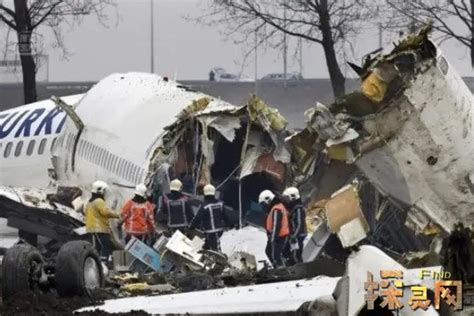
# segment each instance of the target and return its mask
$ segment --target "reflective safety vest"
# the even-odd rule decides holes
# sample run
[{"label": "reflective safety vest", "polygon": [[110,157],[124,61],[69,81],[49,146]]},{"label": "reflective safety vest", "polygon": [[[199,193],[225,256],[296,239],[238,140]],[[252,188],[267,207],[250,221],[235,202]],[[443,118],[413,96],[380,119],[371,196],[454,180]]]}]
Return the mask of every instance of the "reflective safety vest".
[{"label": "reflective safety vest", "polygon": [[274,205],[270,211],[266,219],[266,229],[268,233],[272,233],[273,231],[274,218],[275,212],[280,212],[282,217],[281,220],[281,225],[280,229],[277,233],[279,237],[285,237],[289,235],[290,233],[289,220],[288,211],[285,206],[281,203],[277,203],[279,204]]},{"label": "reflective safety vest", "polygon": [[186,204],[189,199],[185,196],[184,196],[176,200],[171,200],[165,195],[163,201],[165,203],[168,211],[168,227],[176,228],[177,227],[188,227],[190,219],[187,218],[186,208]]},{"label": "reflective safety vest", "polygon": [[124,229],[127,234],[141,235],[149,233],[153,231],[155,227],[154,221],[153,210],[153,205],[148,202],[142,203],[138,203],[132,200],[128,200],[123,207],[121,212],[122,218],[124,222]]},{"label": "reflective safety vest", "polygon": [[119,218],[120,216],[119,214],[112,211],[108,208],[105,202],[102,198],[97,198],[91,202],[87,203],[85,211],[86,223],[86,231],[89,233],[110,233],[109,223],[109,219],[114,218]]}]

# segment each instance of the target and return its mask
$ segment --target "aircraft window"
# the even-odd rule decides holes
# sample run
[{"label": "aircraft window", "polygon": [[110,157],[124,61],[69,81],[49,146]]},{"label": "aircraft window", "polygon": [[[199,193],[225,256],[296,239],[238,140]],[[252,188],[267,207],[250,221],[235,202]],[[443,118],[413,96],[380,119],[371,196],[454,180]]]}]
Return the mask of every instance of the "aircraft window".
[{"label": "aircraft window", "polygon": [[108,166],[108,170],[112,172],[113,172],[113,165],[114,155],[110,153],[109,155]]},{"label": "aircraft window", "polygon": [[23,145],[23,141],[19,141],[16,146],[14,154],[15,156],[16,157],[20,156],[22,149]]},{"label": "aircraft window", "polygon": [[101,149],[101,154],[100,163],[101,167],[105,168],[106,164],[106,151],[103,149]]},{"label": "aircraft window", "polygon": [[131,163],[129,163],[128,174],[128,176],[127,176],[129,180],[129,181],[133,181],[133,164]]},{"label": "aircraft window", "polygon": [[4,158],[8,158],[9,154],[10,155],[12,147],[13,146],[12,142],[8,142],[5,148],[4,153]]},{"label": "aircraft window", "polygon": [[106,152],[105,165],[105,169],[108,170],[110,170],[111,155],[110,154],[107,150]]},{"label": "aircraft window", "polygon": [[131,182],[134,182],[134,164],[132,163],[131,162],[129,174],[129,178]]},{"label": "aircraft window", "polygon": [[70,133],[71,140],[69,146],[69,151],[72,151],[74,147],[75,142],[76,140],[75,135],[71,134]]},{"label": "aircraft window", "polygon": [[93,152],[91,160],[92,161],[97,164],[97,160],[99,151],[98,147],[96,145],[92,144],[93,149],[92,150]]},{"label": "aircraft window", "polygon": [[119,172],[117,172],[119,176],[123,178],[123,174],[124,160],[121,158],[119,158],[118,171]]},{"label": "aircraft window", "polygon": [[56,137],[54,138],[53,139],[51,145],[50,150],[51,152],[54,148],[55,144],[57,140],[57,137]]},{"label": "aircraft window", "polygon": [[132,163],[130,167],[129,176],[130,181],[133,182],[134,182],[134,171],[135,165]]},{"label": "aircraft window", "polygon": [[116,173],[117,165],[117,161],[118,157],[114,155],[113,158],[113,160],[111,170],[114,173]]},{"label": "aircraft window", "polygon": [[103,153],[101,148],[99,148],[98,156],[97,160],[97,164],[100,166],[101,166],[101,162],[102,156]]},{"label": "aircraft window", "polygon": [[64,134],[60,136],[59,135],[58,142],[58,146],[61,147],[63,146]]},{"label": "aircraft window", "polygon": [[109,168],[110,153],[106,150],[105,151],[104,166],[104,168],[108,170]]},{"label": "aircraft window", "polygon": [[132,178],[134,183],[137,183],[138,182],[137,177],[138,179],[138,168],[135,164],[133,168]]},{"label": "aircraft window", "polygon": [[90,143],[87,141],[85,141],[84,148],[84,158],[88,160],[89,160],[90,150]]},{"label": "aircraft window", "polygon": [[92,147],[92,153],[91,158],[90,160],[95,163],[96,163],[97,159],[98,149],[96,145],[92,144],[91,143]]},{"label": "aircraft window", "polygon": [[114,169],[116,157],[115,155],[111,154],[110,165],[110,169],[108,169],[112,172],[114,172]]},{"label": "aircraft window", "polygon": [[87,159],[90,161],[92,161],[93,148],[93,144],[92,144],[88,142],[87,143]]},{"label": "aircraft window", "polygon": [[125,175],[124,173],[125,177],[124,178],[128,180],[130,179],[130,168],[131,166],[129,162],[127,161],[125,165]]},{"label": "aircraft window", "polygon": [[47,139],[45,138],[43,138],[40,143],[38,149],[38,154],[41,155],[43,154],[46,146]]},{"label": "aircraft window", "polygon": [[79,155],[79,156],[83,157],[84,155],[83,156],[84,152],[84,141],[81,139],[79,142],[77,150],[77,152]]},{"label": "aircraft window", "polygon": [[91,151],[94,149],[94,145],[88,142],[86,142],[87,144],[87,150],[86,159],[90,161],[92,161],[92,154],[95,152]]},{"label": "aircraft window", "polygon": [[115,168],[115,173],[118,175],[120,175],[121,158],[119,157],[117,157],[117,160]]},{"label": "aircraft window", "polygon": [[66,145],[66,149],[69,150],[70,150],[72,141],[72,134],[68,134]]},{"label": "aircraft window", "polygon": [[136,166],[135,177],[135,182],[137,183],[139,182],[139,178],[140,170],[139,166]]},{"label": "aircraft window", "polygon": [[112,172],[114,172],[114,169],[116,157],[115,155],[111,154],[110,165],[110,169],[108,169]]},{"label": "aircraft window", "polygon": [[35,145],[35,141],[34,139],[30,141],[28,145],[26,154],[29,156],[31,156],[33,152]]}]

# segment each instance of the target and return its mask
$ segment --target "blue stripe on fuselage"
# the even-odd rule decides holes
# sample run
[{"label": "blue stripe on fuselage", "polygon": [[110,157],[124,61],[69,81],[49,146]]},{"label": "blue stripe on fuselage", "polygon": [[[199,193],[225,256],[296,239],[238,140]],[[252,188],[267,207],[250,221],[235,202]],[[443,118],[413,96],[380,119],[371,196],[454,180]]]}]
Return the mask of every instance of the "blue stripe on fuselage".
[{"label": "blue stripe on fuselage", "polygon": [[[21,112],[17,111],[10,113],[6,113],[0,114],[0,140],[5,138],[14,133],[14,138],[44,135],[56,134],[60,133],[65,124],[66,116],[62,109],[55,107],[51,109],[47,108],[39,108],[32,110],[25,110]],[[35,129],[32,124],[40,120],[41,120]],[[54,122],[58,124],[55,130],[53,130]]]}]

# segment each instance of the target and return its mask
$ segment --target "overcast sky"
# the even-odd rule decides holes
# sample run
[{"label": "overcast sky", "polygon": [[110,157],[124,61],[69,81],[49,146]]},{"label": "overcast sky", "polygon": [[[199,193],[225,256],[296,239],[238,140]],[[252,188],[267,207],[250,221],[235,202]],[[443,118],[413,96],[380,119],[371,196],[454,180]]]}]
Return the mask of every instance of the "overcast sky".
[{"label": "overcast sky", "polygon": [[[71,28],[65,25],[64,30],[65,43],[70,54],[67,59],[62,58],[60,52],[49,47],[50,35],[45,31],[46,53],[50,55],[50,81],[68,81],[97,80],[113,72],[150,71],[150,0],[117,0],[117,8],[107,10],[110,17],[109,27],[105,28],[92,16],[86,17],[79,27]],[[223,39],[218,26],[211,28],[198,25],[185,19],[186,16],[197,16],[203,13],[205,0],[154,0],[155,34],[155,73],[181,79],[206,79],[209,71],[212,67],[220,66],[233,73],[239,72],[242,64],[245,47]],[[305,43],[303,51],[304,70],[303,75],[307,78],[328,78],[323,52],[317,44]],[[468,51],[455,41],[446,41],[441,45],[449,59],[463,76],[473,76]],[[268,48],[259,52],[259,77],[272,72],[282,72],[282,55],[280,51]],[[362,55],[378,47],[377,30],[366,30],[363,36],[357,39],[355,47],[355,56],[348,57],[359,62]],[[289,71],[299,71],[298,61],[293,54],[296,41],[290,42]],[[254,78],[253,56],[244,69],[244,75]],[[395,40],[387,35],[383,38],[386,45]],[[1,35],[5,34],[5,28],[1,28]],[[353,75],[346,69],[347,74]]]}]

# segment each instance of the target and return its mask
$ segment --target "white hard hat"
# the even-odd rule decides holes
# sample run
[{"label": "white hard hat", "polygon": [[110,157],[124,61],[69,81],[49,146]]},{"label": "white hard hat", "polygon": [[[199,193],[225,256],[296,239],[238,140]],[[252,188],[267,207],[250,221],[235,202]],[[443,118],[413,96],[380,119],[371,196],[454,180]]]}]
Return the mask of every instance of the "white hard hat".
[{"label": "white hard hat", "polygon": [[204,186],[203,191],[204,195],[207,196],[214,196],[216,192],[216,190],[214,186],[210,184],[208,184]]},{"label": "white hard hat", "polygon": [[139,184],[135,187],[135,191],[134,194],[142,197],[146,197],[147,189],[147,187],[143,184]]},{"label": "white hard hat", "polygon": [[101,194],[105,193],[105,191],[108,187],[107,183],[103,181],[97,180],[99,181],[95,181],[92,185],[92,189],[91,191],[92,193]]},{"label": "white hard hat", "polygon": [[293,201],[298,199],[300,198],[300,194],[298,189],[295,187],[289,187],[284,190],[282,196],[288,198],[289,201]]},{"label": "white hard hat", "polygon": [[259,194],[258,201],[260,203],[264,203],[268,204],[275,198],[275,194],[272,191],[268,190],[264,190]]},{"label": "white hard hat", "polygon": [[176,191],[180,192],[182,189],[183,184],[182,183],[179,179],[175,179],[170,182],[170,190],[172,191]]}]

